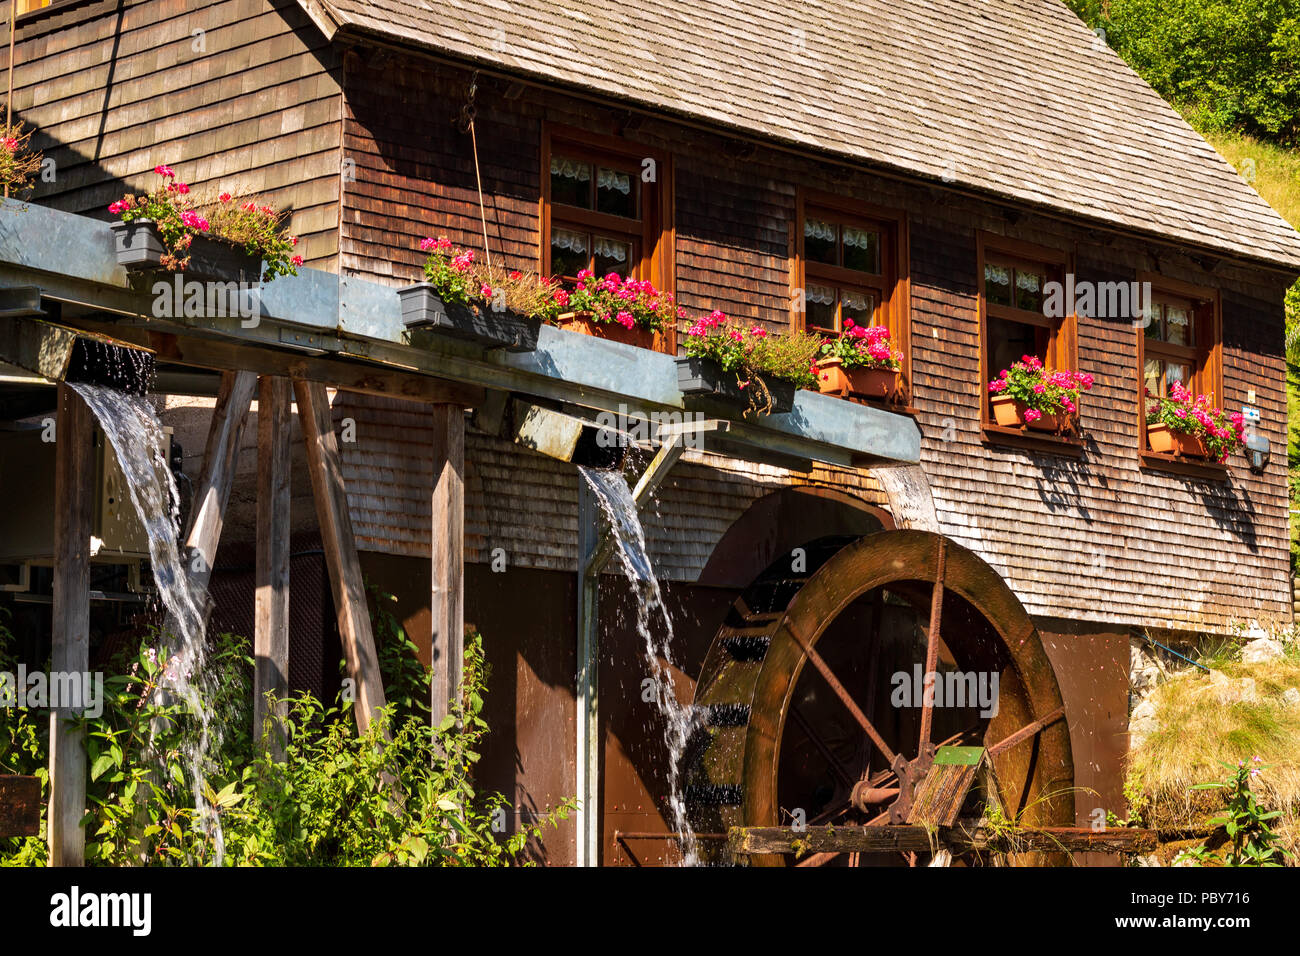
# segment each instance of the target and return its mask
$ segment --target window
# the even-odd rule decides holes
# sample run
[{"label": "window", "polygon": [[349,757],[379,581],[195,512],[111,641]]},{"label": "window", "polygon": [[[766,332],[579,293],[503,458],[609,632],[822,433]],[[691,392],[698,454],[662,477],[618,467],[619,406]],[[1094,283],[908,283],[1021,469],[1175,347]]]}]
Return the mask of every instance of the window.
[{"label": "window", "polygon": [[573,130],[553,129],[546,131],[543,170],[541,273],[572,281],[583,269],[592,269],[598,276],[611,272],[651,281],[662,290],[673,291],[671,263],[671,168],[662,156],[636,144]]},{"label": "window", "polygon": [[981,390],[986,428],[992,427],[986,384],[1025,355],[1035,355],[1048,367],[1076,369],[1075,316],[1049,317],[1044,310],[1045,288],[1049,282],[1063,282],[1068,268],[1068,257],[1062,251],[1039,247],[1004,237],[980,234],[977,240],[980,321],[981,325]]},{"label": "window", "polygon": [[1176,382],[1195,394],[1211,394],[1216,405],[1222,405],[1220,370],[1220,328],[1218,295],[1214,290],[1189,285],[1152,274],[1139,274],[1138,283],[1151,282],[1151,300],[1147,305],[1142,325],[1137,331],[1139,381],[1142,390],[1140,406],[1141,449],[1145,450],[1145,412],[1152,396],[1168,396]]},{"label": "window", "polygon": [[834,335],[845,329],[847,320],[857,325],[883,325],[889,328],[895,347],[904,351],[902,383],[904,395],[910,381],[908,344],[905,218],[902,213],[875,208],[838,197],[800,193],[796,238],[796,285],[803,295],[794,297],[794,326],[815,334]]},{"label": "window", "polygon": [[19,16],[49,6],[52,0],[17,0],[16,14]]}]

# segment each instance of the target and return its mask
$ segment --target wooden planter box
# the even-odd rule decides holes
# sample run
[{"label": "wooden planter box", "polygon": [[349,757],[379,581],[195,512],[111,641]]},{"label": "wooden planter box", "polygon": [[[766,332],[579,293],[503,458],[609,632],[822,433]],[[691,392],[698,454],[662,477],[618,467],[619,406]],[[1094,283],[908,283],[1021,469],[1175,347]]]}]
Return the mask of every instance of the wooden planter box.
[{"label": "wooden planter box", "polygon": [[1056,433],[1070,430],[1072,423],[1071,419],[1064,415],[1051,415],[1044,413],[1037,420],[1030,422],[1026,421],[1024,415],[1028,408],[1024,404],[1009,396],[994,396],[991,400],[991,408],[995,423],[1000,426],[1011,428],[1028,428],[1033,431]]},{"label": "wooden planter box", "polygon": [[895,370],[857,367],[846,369],[839,358],[826,358],[818,361],[818,385],[821,393],[849,397],[868,399],[884,399],[893,394],[897,387],[898,374]]},{"label": "wooden planter box", "polygon": [[654,350],[654,331],[639,325],[629,329],[616,322],[602,322],[595,319],[590,313],[583,312],[565,314],[558,317],[557,322],[559,329],[604,339],[641,348]]},{"label": "wooden planter box", "polygon": [[528,319],[507,311],[498,312],[477,306],[443,302],[431,284],[423,282],[398,290],[403,322],[413,335],[412,344],[418,344],[420,335],[433,334],[471,342],[487,348],[498,348],[514,352],[534,351],[537,345],[541,320]]},{"label": "wooden planter box", "polygon": [[[749,407],[749,390],[753,385],[742,388],[735,372],[725,372],[714,360],[698,357],[681,357],[676,360],[678,386],[686,398],[688,405],[692,404],[692,399],[711,399],[744,409]],[[796,386],[791,382],[766,376],[761,376],[771,395],[773,414],[786,413],[793,409]]]},{"label": "wooden planter box", "polygon": [[[194,279],[251,284],[260,284],[262,260],[228,241],[195,235],[189,249],[189,264],[184,271],[185,275]],[[129,222],[116,222],[111,224],[117,261],[131,273],[155,272],[163,269],[161,261],[167,250],[154,222],[142,219]]]},{"label": "wooden planter box", "polygon": [[1150,449],[1154,452],[1203,459],[1210,457],[1208,448],[1200,438],[1187,433],[1173,431],[1165,423],[1147,424],[1147,439]]}]

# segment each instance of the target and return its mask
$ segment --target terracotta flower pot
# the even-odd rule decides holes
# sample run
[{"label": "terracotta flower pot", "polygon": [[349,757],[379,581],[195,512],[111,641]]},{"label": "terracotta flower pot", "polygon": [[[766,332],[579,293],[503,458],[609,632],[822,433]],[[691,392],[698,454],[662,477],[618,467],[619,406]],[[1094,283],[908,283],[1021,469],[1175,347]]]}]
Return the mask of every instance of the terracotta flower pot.
[{"label": "terracotta flower pot", "polygon": [[1037,420],[1027,421],[1024,414],[1028,411],[1028,406],[1010,396],[996,395],[991,398],[991,409],[997,425],[1010,428],[1020,428],[1027,427],[1032,430],[1053,433],[1061,432],[1068,419],[1061,415],[1043,413]]},{"label": "terracotta flower pot", "polygon": [[1189,433],[1173,431],[1164,422],[1147,425],[1147,441],[1151,450],[1158,453],[1179,455],[1186,457],[1209,458],[1209,451],[1202,439]]},{"label": "terracotta flower pot", "polygon": [[889,397],[897,388],[898,372],[889,369],[867,368],[862,367],[844,368],[841,359],[832,357],[818,360],[818,385],[820,392],[844,397],[849,396],[857,398],[881,399]]},{"label": "terracotta flower pot", "polygon": [[600,338],[645,349],[653,349],[655,332],[643,326],[636,325],[629,329],[616,322],[602,322],[595,319],[590,313],[578,312],[559,316],[557,320],[558,327],[564,330]]}]

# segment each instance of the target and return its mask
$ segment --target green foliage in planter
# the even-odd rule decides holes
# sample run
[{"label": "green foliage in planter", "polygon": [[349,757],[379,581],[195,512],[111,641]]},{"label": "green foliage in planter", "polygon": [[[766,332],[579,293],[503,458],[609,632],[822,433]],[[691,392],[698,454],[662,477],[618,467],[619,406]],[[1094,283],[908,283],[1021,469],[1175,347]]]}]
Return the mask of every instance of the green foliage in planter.
[{"label": "green foliage in planter", "polygon": [[1194,396],[1179,383],[1172,383],[1169,397],[1147,395],[1148,404],[1146,416],[1148,425],[1164,424],[1172,431],[1199,438],[1206,446],[1211,459],[1223,463],[1231,453],[1243,445],[1244,419],[1240,413],[1229,414],[1211,404],[1211,397],[1207,395]]},{"label": "green foliage in planter", "polygon": [[160,164],[154,171],[163,181],[155,190],[142,195],[129,194],[109,205],[108,211],[124,222],[148,220],[153,222],[168,251],[162,258],[162,267],[174,271],[185,271],[189,262],[191,245],[196,237],[203,235],[242,247],[246,253],[264,261],[263,279],[268,282],[280,275],[296,275],[303,258],[292,251],[298,240],[284,229],[283,216],[270,206],[243,195],[237,197],[226,191],[208,202],[197,198],[188,184],[177,180],[175,170]]},{"label": "green foliage in planter", "polygon": [[1036,356],[1025,355],[988,384],[990,395],[1010,397],[1026,405],[1025,420],[1036,421],[1044,415],[1072,415],[1076,413],[1081,392],[1089,390],[1093,383],[1093,376],[1068,370],[1047,369]]},{"label": "green foliage in planter", "polygon": [[819,337],[800,332],[776,335],[757,325],[747,328],[729,321],[724,313],[716,311],[699,320],[688,329],[684,345],[687,356],[713,359],[724,371],[736,373],[741,382],[749,381],[759,374],[790,382],[801,388],[816,387],[816,361],[821,352],[822,342]]},{"label": "green foliage in planter", "polygon": [[29,188],[33,177],[40,170],[43,158],[40,152],[32,149],[30,145],[31,131],[25,130],[22,123],[0,124],[0,185],[10,196]]},{"label": "green foliage in planter", "polygon": [[888,326],[877,325],[865,326],[857,325],[850,319],[845,319],[843,331],[837,336],[823,341],[820,350],[822,358],[837,358],[845,369],[860,368],[898,371],[901,367],[903,352],[893,349]]},{"label": "green foliage in planter", "polygon": [[[242,639],[221,635],[209,658],[214,687],[207,706],[221,721],[221,739],[212,748],[204,797],[222,825],[226,865],[505,865],[517,861],[528,841],[569,813],[569,801],[509,836],[504,832],[508,806],[503,796],[478,789],[472,775],[488,727],[481,716],[486,675],[479,636],[467,640],[465,679],[451,715],[438,729],[428,726],[429,674],[414,657],[414,646],[382,602],[374,616],[390,703],[363,736],[357,733],[350,702],[327,707],[308,694],[288,700],[286,759],[276,763],[251,739],[251,662]],[[196,734],[196,720],[181,704],[154,704],[153,689],[165,663],[148,640],[133,661],[105,679],[104,713],[100,718],[84,718],[90,764],[86,834],[88,862],[101,865],[158,865],[213,862],[215,847],[198,814],[182,756]],[[48,718],[21,710],[0,710],[0,772],[36,774],[47,787]],[[0,865],[44,864],[47,850],[43,837],[0,840]],[[11,636],[0,628],[0,666],[12,669]]]}]

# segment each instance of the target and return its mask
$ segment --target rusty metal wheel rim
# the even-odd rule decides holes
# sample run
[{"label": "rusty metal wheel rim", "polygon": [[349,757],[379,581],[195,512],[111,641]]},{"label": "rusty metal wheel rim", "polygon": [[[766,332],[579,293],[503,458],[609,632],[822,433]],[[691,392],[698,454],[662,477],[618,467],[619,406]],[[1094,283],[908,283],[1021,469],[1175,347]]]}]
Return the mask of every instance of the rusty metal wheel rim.
[{"label": "rusty metal wheel rim", "polygon": [[[695,701],[711,725],[687,756],[687,795],[696,829],[723,830],[731,826],[781,826],[777,789],[781,768],[781,750],[792,698],[802,672],[816,660],[818,641],[853,602],[877,588],[928,583],[939,605],[948,594],[973,608],[1001,644],[1015,686],[1006,720],[989,724],[986,745],[1002,743],[998,761],[1026,762],[1022,793],[1052,798],[1031,806],[1035,824],[1073,824],[1072,759],[1059,688],[1034,625],[1019,602],[995,571],[974,553],[938,535],[919,531],[884,531],[848,543],[838,542],[805,581],[792,581],[793,594],[782,609],[753,614],[742,594],[708,651]],[[754,865],[781,865],[789,861],[782,857],[752,857]],[[919,756],[920,740],[906,755]],[[736,624],[753,620],[756,626],[747,629]],[[925,663],[933,664],[933,646]]]}]

